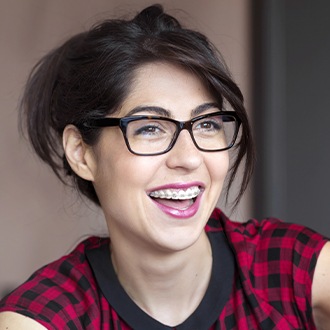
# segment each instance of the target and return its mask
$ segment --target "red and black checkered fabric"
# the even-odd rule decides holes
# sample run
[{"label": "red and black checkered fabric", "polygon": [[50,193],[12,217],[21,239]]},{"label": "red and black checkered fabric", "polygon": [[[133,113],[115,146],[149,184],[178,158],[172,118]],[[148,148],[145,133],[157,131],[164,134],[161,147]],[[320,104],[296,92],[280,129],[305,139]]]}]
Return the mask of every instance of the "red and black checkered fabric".
[{"label": "red and black checkered fabric", "polygon": [[[234,254],[236,267],[231,295],[211,330],[222,329],[315,329],[311,309],[311,289],[313,274],[319,252],[327,240],[322,236],[309,229],[299,225],[284,223],[274,219],[268,219],[261,222],[251,220],[244,224],[232,222],[219,210],[214,210],[205,230],[210,232],[223,231]],[[42,268],[32,275],[29,279],[0,302],[0,311],[14,311],[33,318],[49,329],[94,329],[132,330],[117,314],[100,291],[86,256],[86,250],[97,249],[109,243],[109,239],[92,237],[79,244],[75,250],[68,255]],[[190,329],[194,330],[207,330],[205,329]]]}]

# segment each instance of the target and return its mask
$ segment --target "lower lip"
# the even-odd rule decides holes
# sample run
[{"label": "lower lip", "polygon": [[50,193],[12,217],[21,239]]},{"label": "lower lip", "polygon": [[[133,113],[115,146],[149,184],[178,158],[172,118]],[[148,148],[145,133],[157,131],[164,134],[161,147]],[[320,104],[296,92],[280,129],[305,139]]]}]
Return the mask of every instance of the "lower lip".
[{"label": "lower lip", "polygon": [[178,219],[187,219],[192,217],[198,212],[202,193],[200,193],[193,204],[188,208],[183,210],[177,209],[158,203],[156,200],[152,199],[152,200],[156,205],[159,209],[160,209],[166,214]]}]

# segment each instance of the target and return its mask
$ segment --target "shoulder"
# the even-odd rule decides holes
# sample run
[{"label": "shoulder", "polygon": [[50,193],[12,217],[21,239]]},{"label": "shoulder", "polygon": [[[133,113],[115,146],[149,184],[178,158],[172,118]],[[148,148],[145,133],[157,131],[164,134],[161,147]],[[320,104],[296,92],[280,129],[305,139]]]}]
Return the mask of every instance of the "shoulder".
[{"label": "shoulder", "polygon": [[296,224],[288,223],[271,218],[260,221],[252,220],[242,223],[232,222],[217,210],[213,221],[224,232],[233,251],[239,271],[239,275],[246,293],[267,304],[270,309],[274,307],[282,315],[295,315],[299,311],[296,317],[303,319],[304,324],[312,324],[312,308],[320,324],[321,320],[329,325],[330,321],[326,318],[330,313],[330,291],[328,283],[330,283],[330,246],[327,238],[309,228]]},{"label": "shoulder", "polygon": [[322,249],[317,262],[314,275],[312,289],[312,302],[314,317],[317,326],[321,329],[327,329],[326,325],[328,326],[330,323],[330,285],[329,287],[330,279],[330,242],[328,242]]},{"label": "shoulder", "polygon": [[[298,224],[288,223],[272,218],[270,218],[259,221],[253,219],[243,223],[230,221],[220,210],[216,210],[212,215],[208,230],[223,230],[234,253],[237,263],[241,269],[252,275],[254,271],[259,274],[261,272],[268,275],[271,269],[275,274],[277,270],[281,269],[280,277],[283,278],[284,274],[294,279],[297,284],[304,283],[306,289],[311,285],[317,260],[323,247],[327,243],[328,239],[311,229]],[[300,289],[300,284],[295,287]]]},{"label": "shoulder", "polygon": [[211,216],[206,229],[208,231],[223,230],[231,244],[235,245],[243,245],[249,249],[260,249],[274,247],[298,249],[305,253],[311,252],[311,250],[321,252],[320,251],[327,240],[324,236],[307,227],[297,224],[284,222],[275,218],[269,218],[258,221],[254,219],[244,222],[235,222],[226,217],[219,209],[215,209]]},{"label": "shoulder", "polygon": [[43,330],[48,329],[36,321],[30,318],[17,313],[11,312],[1,312],[0,315],[0,329],[7,329],[28,330]]},{"label": "shoulder", "polygon": [[64,326],[71,319],[84,317],[84,310],[83,306],[95,303],[99,299],[97,287],[92,271],[86,258],[86,251],[108,243],[108,239],[102,239],[94,237],[86,240],[81,243],[69,254],[43,267],[37,271],[24,283],[17,288],[0,302],[0,312],[12,312],[21,314],[30,318],[36,320],[42,324],[51,324],[56,321]]}]

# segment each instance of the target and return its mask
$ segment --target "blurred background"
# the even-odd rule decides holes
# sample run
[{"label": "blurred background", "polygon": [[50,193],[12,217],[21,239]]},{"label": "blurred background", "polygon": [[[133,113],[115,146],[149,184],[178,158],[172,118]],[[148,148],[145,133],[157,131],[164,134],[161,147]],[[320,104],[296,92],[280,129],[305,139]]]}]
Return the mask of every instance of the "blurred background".
[{"label": "blurred background", "polygon": [[[330,236],[329,216],[330,212],[329,192],[330,178],[330,99],[328,89],[330,85],[330,36],[330,2],[320,0],[316,3],[305,0],[162,0],[165,9],[177,17],[187,26],[205,33],[220,50],[244,95],[257,141],[258,161],[254,179],[239,207],[232,213],[228,207],[219,203],[234,220],[244,221],[252,217],[259,219],[269,216],[281,217],[284,221],[301,223]],[[156,1],[132,0],[0,0],[0,245],[0,297],[27,278],[34,270],[68,252],[86,235],[105,235],[106,231],[102,213],[69,189],[62,186],[48,168],[34,156],[27,142],[18,134],[17,117],[17,107],[28,73],[39,58],[70,36],[88,28],[94,23],[104,18],[132,15],[142,8]]]},{"label": "blurred background", "polygon": [[253,88],[253,115],[258,147],[258,161],[253,192],[254,216],[260,219],[270,215],[308,226],[330,237],[330,91],[330,1],[320,0],[313,2],[306,0],[254,0],[250,11],[252,27],[252,71],[251,81]]}]

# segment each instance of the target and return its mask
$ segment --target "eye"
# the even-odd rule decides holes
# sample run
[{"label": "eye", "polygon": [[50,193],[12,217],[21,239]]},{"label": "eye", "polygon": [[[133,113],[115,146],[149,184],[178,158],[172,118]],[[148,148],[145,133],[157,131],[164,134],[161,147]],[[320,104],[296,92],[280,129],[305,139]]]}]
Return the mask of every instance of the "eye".
[{"label": "eye", "polygon": [[213,118],[209,119],[206,119],[202,121],[198,122],[194,128],[194,130],[196,130],[199,132],[217,132],[221,131],[222,127],[222,123],[221,119]]},{"label": "eye", "polygon": [[134,136],[140,136],[138,135],[146,136],[150,136],[160,134],[164,131],[159,127],[159,125],[152,124],[148,124],[135,129],[134,134]]},{"label": "eye", "polygon": [[127,128],[126,135],[129,139],[133,139],[137,141],[145,140],[146,141],[158,141],[171,139],[175,131],[176,127],[172,122],[166,120],[156,119],[152,119],[148,118],[148,119],[135,120],[130,122]]},{"label": "eye", "polygon": [[138,120],[130,122],[128,132],[128,136],[130,136],[135,139],[156,139],[163,138],[169,134],[169,129],[167,123],[163,121],[159,120],[156,120],[144,119],[142,120]]},{"label": "eye", "polygon": [[200,124],[201,128],[206,129],[218,129],[221,127],[217,124],[219,123],[212,122],[211,121],[207,122],[204,122]]}]

